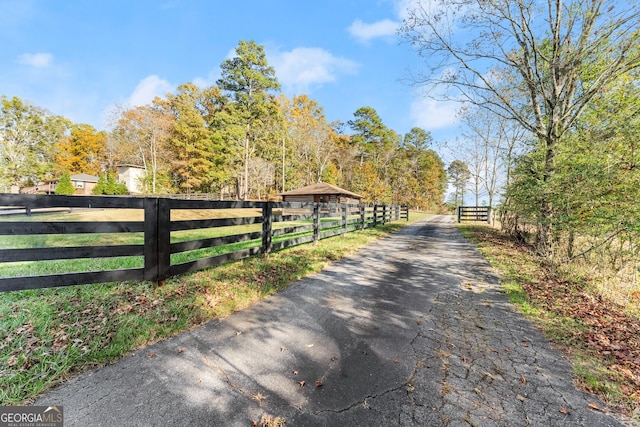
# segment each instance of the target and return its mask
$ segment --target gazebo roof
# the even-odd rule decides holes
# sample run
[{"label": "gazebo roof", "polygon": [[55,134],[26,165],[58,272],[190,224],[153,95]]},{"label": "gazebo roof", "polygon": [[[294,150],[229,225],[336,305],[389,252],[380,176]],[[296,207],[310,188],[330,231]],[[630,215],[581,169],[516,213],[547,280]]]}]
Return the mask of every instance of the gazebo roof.
[{"label": "gazebo roof", "polygon": [[330,184],[320,182],[320,183],[315,184],[303,187],[285,192],[279,194],[279,196],[296,196],[313,195],[343,195],[351,197],[351,198],[360,199],[364,198],[364,196],[360,195]]}]

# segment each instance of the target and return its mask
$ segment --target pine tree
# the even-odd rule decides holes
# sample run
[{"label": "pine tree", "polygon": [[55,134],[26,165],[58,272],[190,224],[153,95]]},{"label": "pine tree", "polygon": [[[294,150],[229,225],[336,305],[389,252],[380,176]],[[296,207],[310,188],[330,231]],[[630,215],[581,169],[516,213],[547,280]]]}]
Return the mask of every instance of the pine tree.
[{"label": "pine tree", "polygon": [[71,180],[70,173],[67,171],[65,171],[60,178],[55,188],[54,194],[59,195],[71,195],[75,194],[75,189]]}]

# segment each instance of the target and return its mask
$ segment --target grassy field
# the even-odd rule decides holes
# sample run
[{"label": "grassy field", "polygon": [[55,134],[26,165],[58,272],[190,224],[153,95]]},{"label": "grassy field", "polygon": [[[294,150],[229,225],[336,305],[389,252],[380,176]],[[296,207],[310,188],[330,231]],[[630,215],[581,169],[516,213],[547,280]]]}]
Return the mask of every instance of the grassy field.
[{"label": "grassy field", "polygon": [[504,291],[519,310],[541,328],[547,337],[561,348],[572,362],[578,385],[588,391],[597,394],[611,407],[633,418],[636,424],[640,426],[640,318],[637,313],[640,300],[629,298],[624,305],[611,299],[586,275],[573,270],[553,269],[541,262],[528,247],[517,244],[498,231],[487,226],[473,225],[461,225],[460,229],[469,240],[473,241],[501,276],[501,284]]},{"label": "grassy field", "polygon": [[[16,292],[0,294],[0,406],[27,403],[45,390],[71,376],[90,368],[112,363],[133,350],[192,328],[214,318],[240,310],[284,288],[301,277],[320,270],[329,263],[356,251],[361,247],[407,224],[403,219],[377,227],[322,240],[316,245],[305,245],[273,253],[266,257],[256,257],[169,279],[164,286],[154,287],[148,282],[124,282]],[[411,213],[411,221],[424,218],[425,214]]]}]

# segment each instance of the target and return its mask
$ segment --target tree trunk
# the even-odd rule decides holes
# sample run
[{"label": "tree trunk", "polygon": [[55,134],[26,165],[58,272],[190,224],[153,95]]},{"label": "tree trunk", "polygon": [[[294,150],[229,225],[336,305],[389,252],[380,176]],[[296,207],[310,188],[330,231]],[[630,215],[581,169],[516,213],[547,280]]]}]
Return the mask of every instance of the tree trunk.
[{"label": "tree trunk", "polygon": [[244,156],[244,171],[243,194],[243,200],[246,201],[248,200],[248,186],[249,164],[248,166],[249,158],[249,125],[247,125],[247,131],[245,136],[244,151],[245,149]]}]

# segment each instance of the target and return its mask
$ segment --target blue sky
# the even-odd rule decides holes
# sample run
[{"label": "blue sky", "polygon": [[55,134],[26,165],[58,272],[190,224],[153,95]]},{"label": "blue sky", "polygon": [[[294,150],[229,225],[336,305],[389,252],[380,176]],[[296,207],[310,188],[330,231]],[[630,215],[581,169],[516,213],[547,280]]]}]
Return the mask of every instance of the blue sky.
[{"label": "blue sky", "polygon": [[233,51],[240,40],[254,40],[265,47],[269,63],[274,67],[285,94],[289,96],[305,93],[323,105],[328,120],[349,120],[360,106],[374,107],[387,126],[402,134],[416,125],[430,131],[437,141],[451,140],[459,130],[455,118],[456,104],[439,103],[417,96],[412,88],[402,81],[410,70],[417,71],[422,65],[416,53],[394,35],[410,0],[324,0],[320,1],[276,0],[215,1],[211,0],[0,0],[0,95],[15,96],[79,123],[89,123],[99,129],[107,128],[107,112],[116,104],[142,105],[183,83],[192,82],[204,86],[214,84],[220,73],[220,65]]}]

